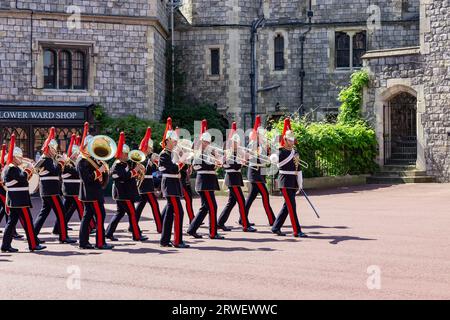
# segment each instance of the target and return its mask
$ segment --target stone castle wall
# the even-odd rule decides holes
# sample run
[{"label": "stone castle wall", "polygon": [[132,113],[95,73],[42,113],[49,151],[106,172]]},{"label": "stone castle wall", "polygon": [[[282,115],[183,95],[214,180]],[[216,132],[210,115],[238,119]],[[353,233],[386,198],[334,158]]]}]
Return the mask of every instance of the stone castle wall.
[{"label": "stone castle wall", "polygon": [[[285,111],[294,112],[300,107],[300,35],[307,30],[303,24],[306,20],[308,1],[261,1],[257,0],[251,1],[229,0],[217,2],[202,0],[185,1],[187,15],[191,14],[191,25],[178,29],[178,44],[184,56],[184,65],[189,85],[187,92],[194,100],[216,103],[221,111],[234,119],[242,120],[250,114],[250,25],[258,17],[258,13],[263,13],[267,23],[258,32],[257,56],[259,61],[258,74],[258,82],[259,88],[278,86],[278,88],[258,93],[258,113],[273,114],[278,107]],[[305,64],[304,105],[307,110],[318,109],[318,118],[329,112],[337,112],[338,105],[337,96],[341,88],[348,84],[352,70],[336,70],[334,66],[334,31],[347,30],[367,30],[367,21],[372,11],[367,10],[372,3],[380,6],[381,29],[368,34],[367,45],[368,50],[402,47],[419,46],[419,0],[401,1],[356,1],[351,0],[337,1],[313,0],[314,25],[306,40],[304,60]],[[205,78],[208,66],[205,47],[213,45],[224,46],[223,58],[224,72],[223,77],[218,81],[211,81]],[[279,33],[285,37],[285,71],[275,71],[273,65],[273,38]]]},{"label": "stone castle wall", "polygon": [[[0,17],[0,100],[9,101],[55,101],[97,103],[103,105],[111,115],[135,114],[141,117],[160,119],[165,101],[165,72],[166,64],[165,55],[166,41],[162,34],[154,26],[142,23],[136,23],[132,19],[140,15],[147,16],[156,12],[158,1],[65,1],[69,4],[90,4],[83,7],[83,12],[95,14],[134,15],[130,20],[124,19],[95,22],[95,18],[85,22],[82,15],[81,28],[69,29],[64,15],[59,16],[56,12],[66,12],[65,5],[58,1],[47,0],[43,1],[18,1],[19,7],[53,11],[54,19],[39,18],[35,12],[31,34],[31,17],[28,11],[16,11],[8,17]],[[41,43],[61,42],[66,45],[78,45],[89,46],[90,73],[88,90],[50,90],[42,89],[42,65],[38,65],[42,52]],[[30,40],[32,36],[33,54],[30,49]]]},{"label": "stone castle wall", "polygon": [[450,57],[449,53],[450,43],[450,5],[448,1],[442,0],[431,1],[423,0],[424,14],[421,18],[424,35],[420,49],[416,53],[397,56],[390,56],[368,59],[365,64],[371,74],[371,83],[365,94],[365,114],[376,129],[382,151],[383,124],[385,120],[383,116],[383,105],[389,103],[389,99],[401,92],[407,92],[417,97],[418,161],[418,167],[437,177],[440,182],[450,182],[449,138],[450,128],[450,112],[448,108],[450,104]]}]

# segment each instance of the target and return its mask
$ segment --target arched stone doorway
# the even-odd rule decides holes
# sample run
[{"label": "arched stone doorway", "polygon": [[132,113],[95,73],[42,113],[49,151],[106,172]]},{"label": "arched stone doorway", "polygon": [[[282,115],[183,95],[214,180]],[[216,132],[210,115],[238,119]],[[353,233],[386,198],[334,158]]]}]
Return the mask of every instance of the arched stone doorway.
[{"label": "arched stone doorway", "polygon": [[417,160],[417,97],[407,92],[400,92],[389,99],[384,105],[383,115],[384,121],[384,130],[383,134],[384,140],[384,164],[401,165],[415,165]]}]

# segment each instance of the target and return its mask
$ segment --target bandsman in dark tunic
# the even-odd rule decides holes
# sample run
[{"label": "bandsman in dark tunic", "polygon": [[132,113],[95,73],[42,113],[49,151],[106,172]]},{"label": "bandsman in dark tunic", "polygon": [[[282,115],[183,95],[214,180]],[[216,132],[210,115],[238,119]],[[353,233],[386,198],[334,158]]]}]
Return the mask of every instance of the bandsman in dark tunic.
[{"label": "bandsman in dark tunic", "polygon": [[[193,208],[193,193],[191,183],[191,177],[193,169],[192,164],[192,159],[186,159],[181,168],[180,171],[182,187],[183,196],[185,204],[186,211],[189,219],[189,223],[193,223],[192,222],[195,217],[195,214]],[[186,143],[185,147],[192,149],[192,142],[188,140],[184,139]],[[182,153],[184,148],[180,148],[180,143],[178,143],[178,148]],[[177,127],[176,131],[178,138],[179,136]],[[184,150],[186,153],[190,151]]]},{"label": "bandsman in dark tunic", "polygon": [[[5,216],[5,224],[8,222],[9,216],[7,213],[6,198],[6,194],[7,192],[2,180],[0,178],[0,222],[2,221]],[[6,144],[3,144],[2,147],[0,163],[0,173],[4,170],[6,159]],[[14,228],[13,237],[15,239],[22,239],[23,237],[22,235],[18,234],[16,230]]]},{"label": "bandsman in dark tunic", "polygon": [[283,133],[279,153],[278,167],[279,169],[279,186],[285,201],[280,211],[272,228],[272,232],[283,237],[285,234],[280,231],[289,213],[290,218],[294,233],[294,237],[307,237],[307,235],[302,232],[297,215],[296,208],[296,201],[295,196],[300,187],[302,189],[300,160],[298,152],[295,149],[295,135],[291,129],[290,120],[285,118]]},{"label": "bandsman in dark tunic", "polygon": [[89,128],[89,124],[85,122],[83,135],[80,146],[81,157],[77,163],[77,169],[80,179],[80,191],[79,198],[82,202],[84,206],[84,215],[81,222],[80,231],[80,242],[79,244],[81,249],[94,249],[93,245],[89,243],[89,230],[91,221],[95,215],[96,229],[96,248],[101,249],[111,249],[114,247],[106,243],[105,238],[104,220],[106,214],[104,204],[104,189],[108,183],[109,175],[109,168],[105,162],[96,159],[88,152],[88,144],[94,137],[88,135]]},{"label": "bandsman in dark tunic", "polygon": [[269,193],[266,184],[266,176],[264,171],[267,164],[262,163],[260,157],[264,150],[262,145],[264,141],[261,134],[262,129],[260,116],[257,116],[255,122],[253,130],[250,139],[251,141],[248,147],[254,151],[252,155],[249,159],[248,175],[248,179],[250,183],[248,196],[247,196],[245,204],[247,214],[249,214],[252,205],[258,194],[260,194],[262,199],[264,209],[268,219],[269,225],[272,226],[275,220],[275,216],[270,203]]},{"label": "bandsman in dark tunic", "polygon": [[[79,147],[76,143],[76,136],[74,133],[71,137],[70,143],[67,152],[68,159],[62,173],[62,190],[64,198],[64,204],[63,206],[65,214],[66,223],[68,224],[71,219],[74,212],[77,211],[80,221],[81,221],[84,214],[84,210],[83,203],[79,200],[80,184],[80,180],[76,165],[79,155],[80,157]],[[59,234],[59,226],[56,222],[53,229],[53,234]],[[90,225],[90,230],[95,229],[95,222],[92,218]],[[69,226],[67,230],[71,230]]]},{"label": "bandsman in dark tunic", "polygon": [[193,168],[197,172],[195,190],[200,194],[201,200],[201,206],[197,214],[188,229],[187,233],[195,238],[201,238],[203,237],[196,232],[205,218],[209,213],[209,237],[212,239],[223,239],[223,237],[217,233],[217,204],[214,192],[220,190],[216,170],[222,165],[220,157],[215,150],[210,147],[212,138],[211,134],[207,130],[207,125],[206,120],[203,120],[200,138],[200,150],[196,150],[194,157]]},{"label": "bandsman in dark tunic", "polygon": [[[178,140],[177,134],[172,128],[171,118],[168,118],[165,131],[162,142],[163,151],[159,154],[159,169],[162,173],[161,190],[164,196],[167,200],[166,206],[163,210],[163,225],[160,243],[161,247],[168,247],[187,248],[190,246],[183,242],[182,236],[183,216],[184,214],[180,199],[182,196],[180,176],[180,169],[185,159],[183,155],[180,159],[175,155],[174,150]],[[170,242],[172,230],[172,224],[174,229],[174,241]]]},{"label": "bandsman in dark tunic", "polygon": [[[28,182],[33,173],[33,168],[32,164],[23,162],[23,154],[21,149],[15,146],[15,135],[12,133],[9,149],[7,162],[2,174],[2,180],[7,189],[6,200],[7,212],[9,216],[4,233],[1,247],[1,251],[13,253],[19,251],[11,246],[16,225],[19,218],[27,236],[28,246],[30,251],[37,251],[45,249],[45,246],[40,245],[35,234],[33,226],[33,221],[30,209],[32,207]],[[26,169],[21,169],[22,165]]]},{"label": "bandsman in dark tunic", "polygon": [[242,167],[246,162],[246,155],[242,152],[239,151],[240,138],[236,131],[236,123],[233,121],[229,142],[232,146],[226,150],[223,168],[225,169],[225,184],[229,189],[229,194],[228,201],[221,214],[218,221],[218,228],[228,232],[232,229],[225,225],[233,208],[237,202],[244,232],[253,232],[258,231],[249,224],[245,207],[245,200],[242,188],[244,185],[241,171]]},{"label": "bandsman in dark tunic", "polygon": [[136,177],[145,173],[145,169],[142,164],[137,164],[136,168],[132,169],[130,164],[128,161],[128,155],[130,151],[129,146],[125,144],[125,136],[124,132],[121,132],[115,158],[117,159],[114,163],[111,169],[111,176],[113,180],[113,185],[112,189],[113,193],[113,198],[117,204],[117,213],[112,219],[106,231],[106,237],[112,241],[118,241],[118,239],[113,236],[118,224],[125,214],[127,213],[132,231],[133,241],[144,241],[148,239],[147,237],[142,235],[139,227],[134,204],[135,198],[138,194]]},{"label": "bandsman in dark tunic", "polygon": [[[42,202],[42,207],[34,225],[35,234],[38,236],[51,210],[55,211],[58,226],[60,230],[59,235],[59,239],[60,243],[76,243],[76,240],[68,237],[67,230],[67,224],[65,218],[64,208],[61,196],[62,195],[61,186],[61,175],[65,165],[68,160],[66,155],[57,158],[57,152],[58,144],[55,139],[55,128],[52,127],[42,149],[43,155],[39,161],[34,165],[34,170],[38,172],[40,180],[39,185],[39,189]],[[38,241],[42,242],[39,238]]]},{"label": "bandsman in dark tunic", "polygon": [[146,205],[148,202],[151,208],[158,233],[162,233],[162,220],[159,206],[157,198],[155,195],[155,189],[153,179],[153,173],[157,171],[158,157],[157,153],[153,153],[153,141],[151,138],[151,128],[147,128],[146,134],[140,144],[139,148],[147,157],[145,164],[145,174],[139,182],[138,180],[138,189],[140,197],[140,200],[136,209],[138,222]]}]

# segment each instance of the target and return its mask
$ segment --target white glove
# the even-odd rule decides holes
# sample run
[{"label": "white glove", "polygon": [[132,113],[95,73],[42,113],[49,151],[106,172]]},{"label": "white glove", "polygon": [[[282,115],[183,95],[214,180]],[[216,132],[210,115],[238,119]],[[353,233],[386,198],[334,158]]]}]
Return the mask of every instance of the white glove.
[{"label": "white glove", "polygon": [[298,186],[299,186],[299,190],[303,189],[303,175],[301,170],[298,174],[297,178]]}]

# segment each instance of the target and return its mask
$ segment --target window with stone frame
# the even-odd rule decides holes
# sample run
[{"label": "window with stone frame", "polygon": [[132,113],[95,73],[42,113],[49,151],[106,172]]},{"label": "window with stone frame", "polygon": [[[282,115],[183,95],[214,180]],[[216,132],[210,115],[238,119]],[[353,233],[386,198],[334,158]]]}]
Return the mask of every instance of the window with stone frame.
[{"label": "window with stone frame", "polygon": [[336,68],[350,68],[350,37],[344,32],[336,32],[335,39],[335,45],[336,55],[335,53]]},{"label": "window with stone frame", "polygon": [[210,51],[210,75],[215,76],[219,76],[220,74],[220,49],[218,48],[211,48]]},{"label": "window with stone frame", "polygon": [[285,69],[284,50],[284,37],[279,34],[275,37],[274,42],[274,69],[278,71],[279,70],[283,70]]},{"label": "window with stone frame", "polygon": [[335,33],[335,68],[338,69],[351,69],[349,70],[360,68],[362,67],[362,57],[365,53],[367,49],[367,44],[366,31],[355,32],[353,31],[340,31]]},{"label": "window with stone frame", "polygon": [[45,89],[76,90],[87,90],[88,67],[88,63],[87,59],[88,55],[88,51],[86,48],[58,47],[48,46],[43,48],[43,81]]},{"label": "window with stone frame", "polygon": [[363,66],[362,57],[365,53],[367,49],[366,33],[367,32],[364,31],[357,33],[353,36],[353,62],[352,67],[355,68],[360,68]]}]

